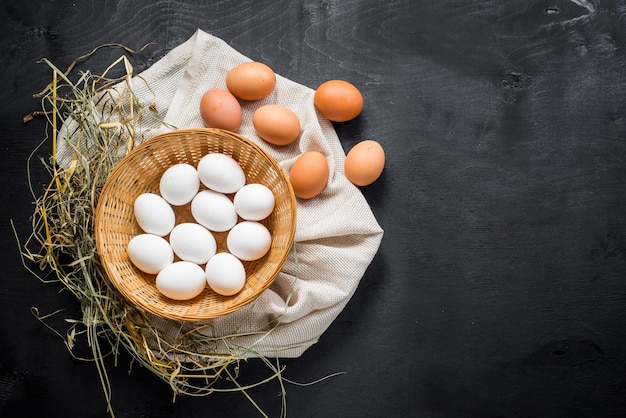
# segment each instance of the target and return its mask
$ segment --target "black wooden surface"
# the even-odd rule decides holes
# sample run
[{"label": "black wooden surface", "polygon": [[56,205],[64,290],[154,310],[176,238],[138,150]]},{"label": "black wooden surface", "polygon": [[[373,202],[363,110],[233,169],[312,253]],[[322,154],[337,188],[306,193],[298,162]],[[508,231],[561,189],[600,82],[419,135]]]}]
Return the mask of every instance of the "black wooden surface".
[{"label": "black wooden surface", "polygon": [[[385,233],[380,250],[349,304],[316,345],[298,359],[284,360],[286,378],[304,383],[341,370],[345,374],[306,388],[287,384],[289,417],[617,417],[626,415],[626,45],[626,2],[601,0],[432,1],[428,0],[278,1],[26,1],[2,0],[0,10],[0,107],[2,268],[0,274],[0,415],[10,417],[106,417],[105,403],[94,364],[73,360],[58,337],[33,317],[31,306],[44,314],[66,309],[50,323],[63,331],[63,320],[79,313],[73,297],[54,284],[44,285],[23,269],[10,221],[20,236],[27,236],[33,207],[27,185],[26,157],[45,136],[42,119],[23,125],[22,117],[40,106],[32,96],[49,82],[51,73],[38,59],[48,57],[61,68],[98,45],[117,42],[135,48],[154,43],[131,60],[141,72],[200,28],[221,38],[248,57],[267,63],[279,74],[313,88],[329,78],[347,79],[360,87],[367,105],[358,119],[335,126],[345,150],[361,139],[377,139],[387,151],[385,174],[373,185],[362,189]],[[258,417],[258,413],[241,394],[221,394],[203,398],[172,398],[170,387],[136,365],[129,374],[129,358],[122,353],[116,366],[109,360],[114,410],[119,417]],[[280,411],[279,387],[272,382],[249,392],[270,417]],[[241,372],[251,382],[269,373],[258,361],[249,361]],[[85,65],[102,70],[118,53],[104,50]],[[36,185],[46,183],[47,175],[39,168],[33,174]]]}]

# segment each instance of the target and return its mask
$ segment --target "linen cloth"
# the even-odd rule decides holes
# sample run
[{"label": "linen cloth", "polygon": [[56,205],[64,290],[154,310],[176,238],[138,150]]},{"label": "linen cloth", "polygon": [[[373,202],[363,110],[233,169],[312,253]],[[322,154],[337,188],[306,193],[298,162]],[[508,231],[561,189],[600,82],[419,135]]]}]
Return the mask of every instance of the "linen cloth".
[{"label": "linen cloth", "polygon": [[[307,151],[320,151],[326,156],[330,170],[327,187],[319,196],[308,200],[298,199],[295,247],[274,283],[253,302],[235,313],[201,324],[192,324],[151,317],[153,323],[161,332],[160,338],[173,341],[182,333],[203,324],[206,335],[220,337],[237,334],[225,342],[219,338],[212,350],[220,350],[219,345],[227,344],[231,350],[235,348],[243,357],[297,357],[317,341],[350,300],[367,268],[378,250],[383,232],[360,190],[347,180],[344,174],[345,155],[332,124],[317,112],[313,104],[314,90],[276,74],[276,87],[268,97],[258,101],[241,101],[243,118],[239,133],[266,149],[280,164],[287,173],[299,155]],[[140,101],[156,101],[157,116],[154,123],[149,121],[140,127],[135,137],[136,144],[169,130],[204,127],[199,111],[199,102],[205,91],[211,88],[226,88],[225,80],[227,72],[238,64],[251,60],[231,47],[224,41],[198,29],[194,35],[139,75],[144,81],[133,82],[134,93]],[[268,103],[280,104],[294,111],[301,123],[301,136],[292,144],[280,147],[266,143],[256,133],[252,124],[252,115],[257,108]]]}]

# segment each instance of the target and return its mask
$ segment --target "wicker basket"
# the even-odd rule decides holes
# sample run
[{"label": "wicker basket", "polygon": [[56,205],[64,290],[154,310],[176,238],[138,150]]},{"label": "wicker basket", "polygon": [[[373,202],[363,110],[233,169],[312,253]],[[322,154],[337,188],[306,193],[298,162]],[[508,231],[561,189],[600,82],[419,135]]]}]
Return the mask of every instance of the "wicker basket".
[{"label": "wicker basket", "polygon": [[[152,138],[130,152],[111,172],[101,192],[95,218],[95,234],[98,253],[105,270],[112,284],[134,305],[161,317],[179,320],[192,321],[214,318],[236,311],[258,297],[276,278],[291,250],[295,234],[296,200],[287,175],[274,158],[256,144],[241,136],[227,131],[215,129],[191,129],[171,132]],[[237,295],[225,297],[217,294],[208,287],[196,298],[186,301],[175,301],[160,295],[155,284],[155,276],[141,272],[131,262],[127,253],[127,244],[134,235],[142,233],[134,217],[134,201],[137,196],[146,192],[158,193],[160,177],[167,168],[178,163],[188,163],[194,166],[205,154],[219,152],[233,157],[245,171],[247,183],[261,183],[270,188],[274,194],[276,203],[273,213],[262,222],[271,231],[272,243],[269,251],[262,259],[243,263],[247,274],[246,285]],[[189,205],[174,208],[177,223],[194,222]],[[226,233],[214,233],[219,253],[226,250]]]}]

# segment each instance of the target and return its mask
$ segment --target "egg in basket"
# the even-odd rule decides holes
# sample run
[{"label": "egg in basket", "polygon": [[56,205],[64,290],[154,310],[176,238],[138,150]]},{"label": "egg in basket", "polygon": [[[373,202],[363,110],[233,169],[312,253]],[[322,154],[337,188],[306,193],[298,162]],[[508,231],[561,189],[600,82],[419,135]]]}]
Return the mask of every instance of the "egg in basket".
[{"label": "egg in basket", "polygon": [[[206,320],[232,313],[256,299],[277,277],[291,250],[295,234],[296,216],[296,200],[287,175],[275,159],[259,146],[242,136],[225,130],[206,128],[173,131],[150,139],[129,152],[111,172],[100,194],[95,219],[95,236],[99,257],[110,281],[128,301],[141,309],[164,318],[188,321]],[[200,180],[198,188],[186,183],[183,171],[197,168]],[[173,167],[180,170],[168,184],[163,175]],[[268,199],[274,200],[271,209],[267,211]],[[235,199],[237,190],[243,192]]]}]

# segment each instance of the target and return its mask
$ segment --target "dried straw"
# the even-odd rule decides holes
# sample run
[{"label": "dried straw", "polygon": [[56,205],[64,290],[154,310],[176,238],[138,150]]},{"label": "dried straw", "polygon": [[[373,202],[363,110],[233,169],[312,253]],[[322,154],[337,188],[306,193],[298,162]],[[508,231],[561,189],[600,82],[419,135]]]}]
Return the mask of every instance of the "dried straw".
[{"label": "dried straw", "polygon": [[[26,267],[44,282],[50,282],[40,272],[46,272],[72,292],[80,304],[83,318],[69,321],[72,325],[62,337],[71,353],[77,337],[84,335],[92,352],[92,359],[98,371],[110,415],[115,416],[111,405],[112,389],[106,370],[105,357],[111,354],[116,357],[123,348],[138,362],[171,386],[174,395],[202,396],[217,392],[238,391],[244,394],[262,415],[266,416],[246,391],[276,378],[280,383],[282,398],[281,416],[286,416],[286,395],[281,364],[258,355],[271,371],[267,378],[250,386],[243,386],[236,382],[240,363],[254,351],[254,347],[238,347],[231,342],[235,335],[210,338],[191,327],[171,342],[165,339],[144,312],[131,305],[111,286],[99,261],[94,236],[94,216],[100,191],[113,167],[134,145],[134,134],[141,123],[156,116],[154,103],[142,104],[134,95],[131,79],[140,80],[127,57],[123,54],[99,76],[85,70],[74,83],[69,78],[76,61],[63,73],[47,59],[42,60],[53,72],[52,82],[36,97],[41,97],[43,110],[27,116],[25,121],[42,114],[46,117],[52,137],[52,154],[49,162],[41,161],[52,178],[40,195],[31,187],[35,205],[32,221],[32,233],[22,248],[22,256]],[[67,164],[59,165],[57,137],[60,130],[59,121],[70,122],[74,130],[66,138],[73,154]],[[119,77],[108,76],[119,66],[123,66],[123,75]],[[45,324],[50,315],[41,315],[34,307],[32,312]],[[271,330],[257,333],[260,342]],[[39,267],[39,272],[30,267],[34,264]],[[95,50],[78,60],[88,58]],[[49,141],[47,137],[38,148]]]}]

